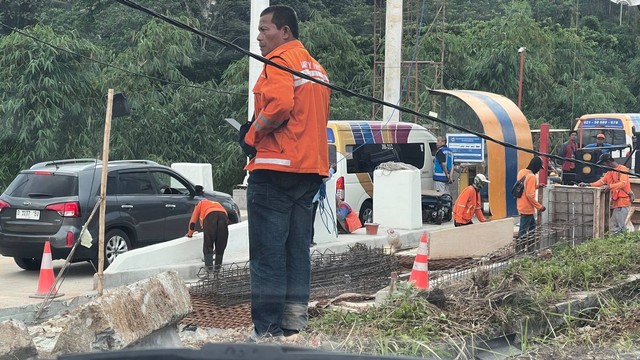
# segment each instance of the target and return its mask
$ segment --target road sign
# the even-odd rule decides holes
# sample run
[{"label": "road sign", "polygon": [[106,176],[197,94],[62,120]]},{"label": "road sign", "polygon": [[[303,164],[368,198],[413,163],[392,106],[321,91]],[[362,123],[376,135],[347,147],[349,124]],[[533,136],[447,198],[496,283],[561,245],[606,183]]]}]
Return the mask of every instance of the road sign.
[{"label": "road sign", "polygon": [[455,162],[460,163],[464,162],[477,163],[484,162],[484,140],[477,136],[472,134],[447,134],[447,146],[450,148],[454,155]]}]

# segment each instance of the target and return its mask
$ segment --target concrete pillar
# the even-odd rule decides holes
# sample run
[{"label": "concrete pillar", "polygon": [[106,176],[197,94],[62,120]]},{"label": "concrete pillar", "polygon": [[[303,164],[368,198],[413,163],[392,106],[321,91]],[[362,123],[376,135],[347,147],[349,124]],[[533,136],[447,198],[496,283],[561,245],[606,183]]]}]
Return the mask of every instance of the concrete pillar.
[{"label": "concrete pillar", "polygon": [[[261,55],[258,43],[256,39],[258,34],[258,28],[260,13],[269,6],[270,0],[251,0],[250,36],[250,51],[255,54]],[[251,120],[254,110],[254,99],[252,90],[264,65],[260,61],[250,58],[249,61],[249,75],[248,98],[248,120]]]},{"label": "concrete pillar", "polygon": [[[384,100],[389,103],[400,105],[401,75],[402,49],[402,35],[403,17],[402,0],[387,0],[386,5],[385,45],[384,78]],[[386,106],[383,109],[383,117],[382,121],[397,122],[400,120],[400,113],[396,110]]]}]

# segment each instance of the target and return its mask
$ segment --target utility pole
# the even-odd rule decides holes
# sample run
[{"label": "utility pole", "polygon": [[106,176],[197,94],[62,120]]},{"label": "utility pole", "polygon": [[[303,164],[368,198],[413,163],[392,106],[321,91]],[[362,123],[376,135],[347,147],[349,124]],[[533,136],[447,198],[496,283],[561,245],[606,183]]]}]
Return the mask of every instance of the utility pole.
[{"label": "utility pole", "polygon": [[[389,103],[400,105],[401,70],[402,68],[402,35],[403,13],[403,0],[388,0],[386,6],[385,52],[384,71],[384,100]],[[400,113],[395,109],[385,106],[383,110],[383,122],[396,122],[400,121]]]},{"label": "utility pole", "polygon": [[518,103],[518,107],[521,111],[522,107],[522,96],[523,86],[524,64],[524,59],[526,51],[526,47],[520,47],[518,51],[520,55],[520,62],[519,83]]}]

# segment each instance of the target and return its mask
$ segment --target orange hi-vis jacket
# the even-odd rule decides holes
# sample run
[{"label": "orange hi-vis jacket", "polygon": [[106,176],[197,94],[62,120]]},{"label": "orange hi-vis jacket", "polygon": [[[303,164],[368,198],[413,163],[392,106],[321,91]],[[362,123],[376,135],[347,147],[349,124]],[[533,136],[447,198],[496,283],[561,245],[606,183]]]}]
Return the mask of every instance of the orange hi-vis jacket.
[{"label": "orange hi-vis jacket", "polygon": [[[608,184],[611,192],[611,198],[612,202],[611,207],[614,208],[629,207],[631,204],[631,200],[629,194],[631,190],[630,187],[629,175],[613,171],[608,171],[602,178],[590,184],[590,186],[599,187]],[[629,168],[619,164],[615,168],[615,170],[625,171],[629,171]]]},{"label": "orange hi-vis jacket", "polygon": [[[310,173],[328,177],[328,155],[327,124],[329,116],[330,88],[265,64],[262,72],[253,89],[254,99],[255,119],[245,137],[245,142],[256,148],[257,154],[244,169],[249,171],[258,170],[272,170],[291,173]],[[266,56],[272,61],[327,83],[329,82],[327,74],[321,65],[309,54],[300,41],[292,40],[278,47]]]},{"label": "orange hi-vis jacket", "polygon": [[203,228],[203,222],[207,215],[213,212],[224,212],[227,216],[227,211],[220,203],[207,199],[203,199],[195,207],[189,222],[189,228],[187,236],[192,236],[194,232],[195,226],[192,227],[191,224],[195,224],[195,223],[199,218],[200,227]]},{"label": "orange hi-vis jacket", "polygon": [[544,206],[538,202],[535,197],[538,186],[536,175],[530,170],[525,168],[519,171],[517,177],[518,180],[526,175],[524,183],[524,189],[523,193],[521,197],[517,199],[517,207],[519,214],[524,215],[533,215],[536,209],[541,210]]},{"label": "orange hi-vis jacket", "polygon": [[453,215],[454,221],[460,224],[467,224],[472,221],[474,214],[480,222],[485,222],[484,214],[483,216],[480,192],[475,189],[472,184],[463,190],[456,200],[453,210]]}]

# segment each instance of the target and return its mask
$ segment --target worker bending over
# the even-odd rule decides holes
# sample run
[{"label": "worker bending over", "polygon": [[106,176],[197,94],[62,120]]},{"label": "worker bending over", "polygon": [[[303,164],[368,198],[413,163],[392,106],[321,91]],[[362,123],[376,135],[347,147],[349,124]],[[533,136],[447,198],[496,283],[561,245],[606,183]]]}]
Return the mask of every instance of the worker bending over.
[{"label": "worker bending over", "polygon": [[[189,228],[186,237],[192,237],[196,227],[196,220],[200,220],[200,226],[203,231],[203,251],[205,266],[208,271],[214,270],[214,248],[215,250],[215,272],[220,270],[228,240],[228,225],[229,221],[227,212],[220,203],[207,199],[202,199],[196,206],[192,214],[189,224]],[[202,196],[202,186],[196,186],[196,196]]]},{"label": "worker bending over", "polygon": [[483,215],[480,191],[486,183],[491,183],[483,174],[477,174],[474,179],[473,183],[465,188],[458,197],[455,203],[453,210],[454,226],[457,227],[472,224],[474,214],[480,222],[485,222],[487,221]]}]

